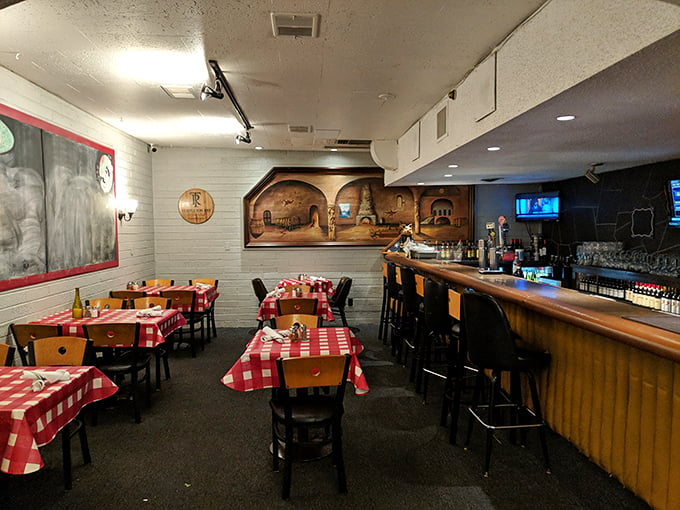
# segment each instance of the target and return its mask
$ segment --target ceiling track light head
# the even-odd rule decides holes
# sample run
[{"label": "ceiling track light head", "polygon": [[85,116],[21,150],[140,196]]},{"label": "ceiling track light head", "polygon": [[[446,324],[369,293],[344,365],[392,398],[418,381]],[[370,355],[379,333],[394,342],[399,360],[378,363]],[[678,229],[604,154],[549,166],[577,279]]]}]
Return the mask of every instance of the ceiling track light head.
[{"label": "ceiling track light head", "polygon": [[238,134],[236,135],[235,140],[236,144],[244,143],[249,144],[251,143],[251,140],[249,131],[247,130],[244,135]]},{"label": "ceiling track light head", "polygon": [[591,163],[589,168],[585,171],[585,176],[591,183],[596,184],[600,182],[600,178],[599,176],[595,174],[595,171],[596,167],[603,165],[603,163]]},{"label": "ceiling track light head", "polygon": [[210,97],[217,99],[224,99],[224,93],[222,92],[222,88],[219,80],[215,80],[215,87],[213,88],[206,84],[203,85],[201,90],[200,97],[203,102]]}]

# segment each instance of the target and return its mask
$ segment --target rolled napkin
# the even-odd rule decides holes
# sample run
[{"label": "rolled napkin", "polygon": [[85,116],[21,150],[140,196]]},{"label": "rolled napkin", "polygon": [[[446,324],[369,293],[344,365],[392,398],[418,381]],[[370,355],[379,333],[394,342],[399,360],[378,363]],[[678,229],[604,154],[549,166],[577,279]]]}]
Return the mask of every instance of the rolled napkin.
[{"label": "rolled napkin", "polygon": [[136,312],[136,316],[140,317],[163,316],[163,310],[160,305],[156,305],[156,306],[149,308],[139,310]]},{"label": "rolled napkin", "polygon": [[25,370],[22,374],[22,379],[32,379],[31,387],[34,392],[41,391],[48,384],[60,381],[65,381],[70,379],[70,374],[65,370],[48,371],[42,370]]},{"label": "rolled napkin", "polygon": [[212,286],[209,284],[199,282],[194,285],[199,289],[210,289]]},{"label": "rolled napkin", "polygon": [[261,338],[262,342],[276,341],[280,343],[284,342],[285,338],[283,334],[278,332],[267,326],[266,326],[262,328],[264,334]]},{"label": "rolled napkin", "polygon": [[279,297],[286,291],[282,288],[277,288],[267,293],[266,297]]}]

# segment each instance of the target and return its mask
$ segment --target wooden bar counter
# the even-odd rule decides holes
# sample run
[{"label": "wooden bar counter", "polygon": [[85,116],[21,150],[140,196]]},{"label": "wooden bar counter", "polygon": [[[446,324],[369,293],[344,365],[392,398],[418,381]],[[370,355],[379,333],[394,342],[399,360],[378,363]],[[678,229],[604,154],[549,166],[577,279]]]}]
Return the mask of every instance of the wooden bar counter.
[{"label": "wooden bar counter", "polygon": [[[446,262],[408,259],[396,253],[385,253],[385,260],[413,267],[422,274],[448,283],[459,291],[469,288],[495,296],[501,303],[513,328],[527,343],[550,352],[552,357],[550,368],[537,376],[545,418],[552,429],[575,444],[582,452],[655,508],[680,510],[680,334],[623,318],[627,316],[646,317],[661,316],[657,312],[607,298],[585,294],[574,290],[553,287],[502,274],[480,274],[477,268]],[[560,459],[553,459],[553,469],[558,471]]]}]

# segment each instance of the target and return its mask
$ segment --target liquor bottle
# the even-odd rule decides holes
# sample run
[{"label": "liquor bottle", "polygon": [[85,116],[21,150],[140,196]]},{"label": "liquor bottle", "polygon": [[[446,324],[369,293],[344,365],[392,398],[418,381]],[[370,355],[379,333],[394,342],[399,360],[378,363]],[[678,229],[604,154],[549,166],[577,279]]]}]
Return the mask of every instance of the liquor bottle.
[{"label": "liquor bottle", "polygon": [[79,319],[83,317],[83,307],[82,302],[80,297],[79,288],[75,288],[75,295],[72,307],[72,318]]}]

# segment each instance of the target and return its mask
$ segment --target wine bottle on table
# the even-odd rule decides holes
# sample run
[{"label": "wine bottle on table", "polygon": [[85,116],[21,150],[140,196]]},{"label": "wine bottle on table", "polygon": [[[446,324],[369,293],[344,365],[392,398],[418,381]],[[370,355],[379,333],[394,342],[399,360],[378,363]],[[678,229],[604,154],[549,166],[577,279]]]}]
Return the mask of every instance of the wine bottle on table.
[{"label": "wine bottle on table", "polygon": [[72,307],[72,318],[78,319],[83,317],[83,307],[82,302],[80,297],[79,288],[75,288],[75,296],[74,301]]}]

